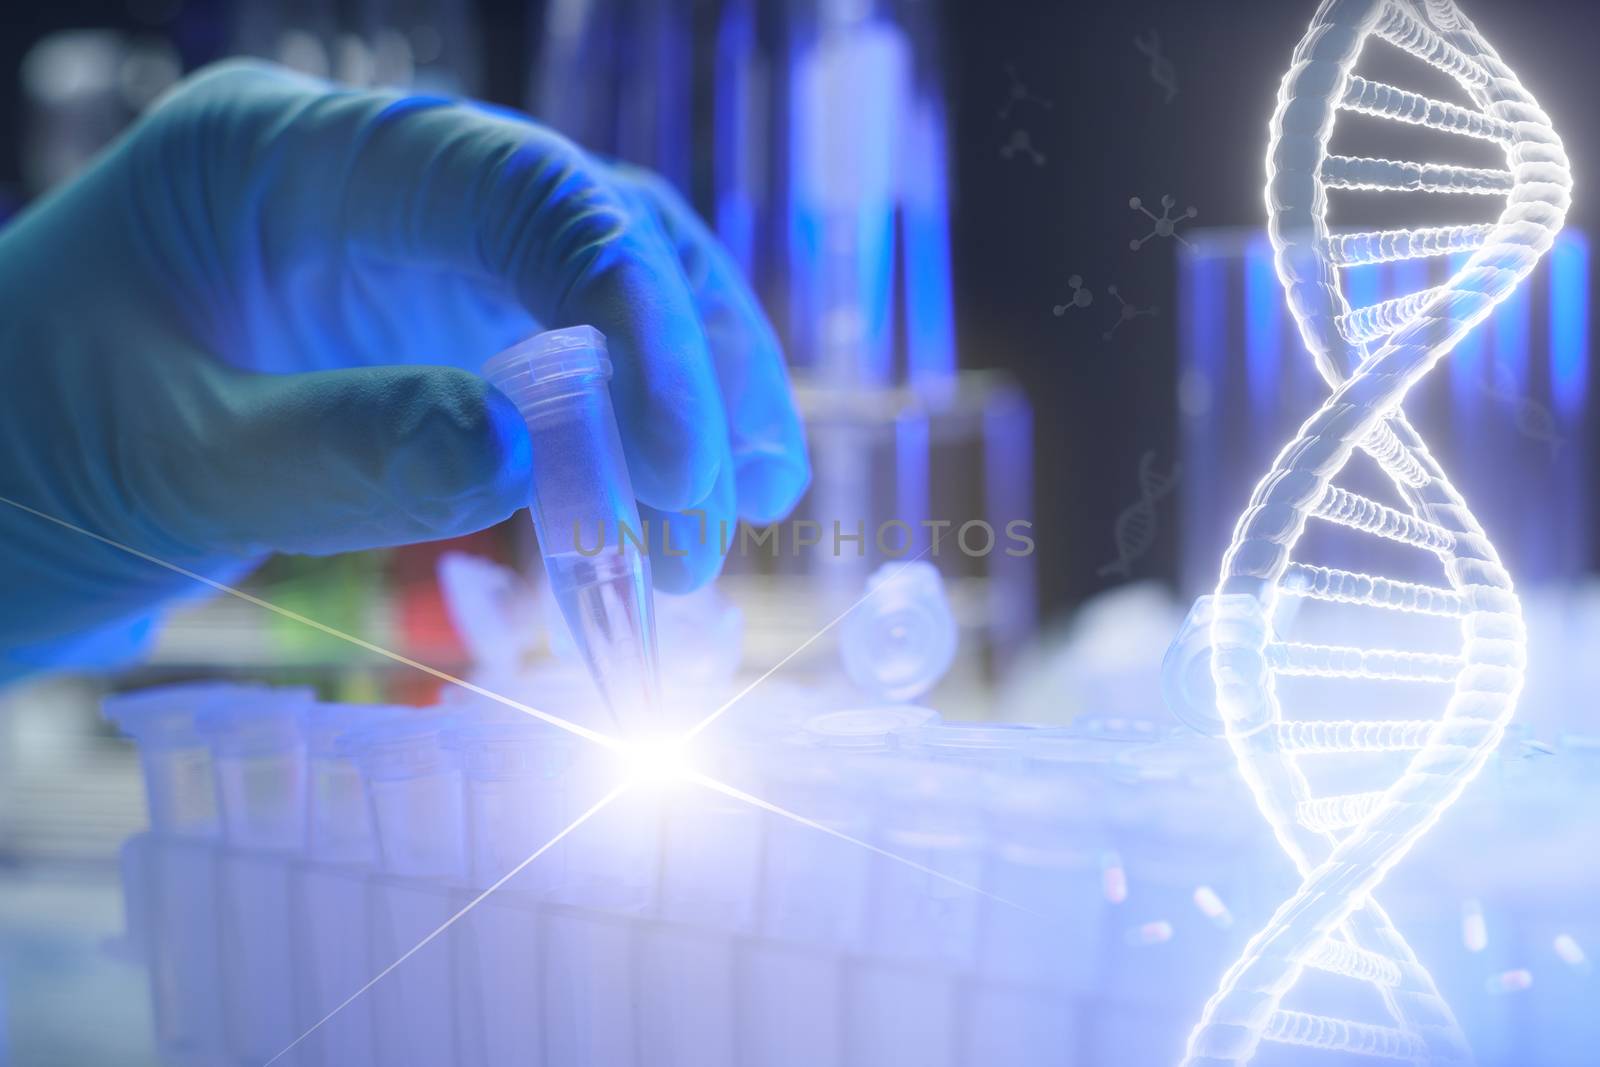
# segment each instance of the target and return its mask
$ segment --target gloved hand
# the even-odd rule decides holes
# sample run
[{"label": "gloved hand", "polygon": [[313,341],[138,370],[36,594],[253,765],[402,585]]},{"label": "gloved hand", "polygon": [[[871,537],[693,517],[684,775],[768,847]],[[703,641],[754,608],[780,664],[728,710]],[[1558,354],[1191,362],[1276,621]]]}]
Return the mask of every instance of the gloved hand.
[{"label": "gloved hand", "polygon": [[[438,99],[338,89],[263,64],[228,62],[189,79],[83,175],[0,231],[0,496],[217,580],[233,580],[273,551],[322,554],[460,535],[500,521],[527,502],[529,438],[511,402],[468,369],[535,330],[588,322],[606,334],[615,371],[611,387],[636,492],[657,539],[663,514],[703,508],[709,520],[771,522],[791,508],[808,481],[808,466],[778,344],[764,316],[716,240],[659,178],[606,165],[525,117]],[[110,654],[144,629],[157,608],[196,583],[0,502],[0,677]],[[719,569],[718,538],[690,539],[697,516],[674,522],[673,553],[653,552],[656,584],[671,591],[696,587]]]}]

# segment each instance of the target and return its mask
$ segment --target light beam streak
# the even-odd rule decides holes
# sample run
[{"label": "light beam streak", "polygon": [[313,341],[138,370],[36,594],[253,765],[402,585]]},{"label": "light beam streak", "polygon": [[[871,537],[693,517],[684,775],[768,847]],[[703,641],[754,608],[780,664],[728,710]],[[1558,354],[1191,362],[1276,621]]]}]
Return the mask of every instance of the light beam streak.
[{"label": "light beam streak", "polygon": [[689,772],[684,775],[685,780],[841,840],[931,877],[1041,919],[1046,918],[1038,912],[967,882],[784,808],[697,772]]},{"label": "light beam streak", "polygon": [[877,586],[870,586],[865,593],[797,647],[741,690],[722,704],[697,724],[684,733],[682,739],[686,742],[696,736],[723,716],[727,711],[828,632],[882,588],[889,585],[912,564],[921,560],[936,544],[938,537],[937,531],[928,545],[915,556],[905,562],[890,579]]},{"label": "light beam streak", "polygon": [[525,714],[605,747],[615,749],[619,743],[614,737],[540,710],[318,621],[244,591],[167,561],[106,536],[0,495],[0,501],[24,512],[226,594],[317,630],[330,636],[419,671]]},{"label": "light beam streak", "polygon": [[434,940],[537,859],[629,789],[629,783],[624,782],[613,789],[552,838],[487,888],[414,946],[400,956],[261,1066],[269,1067],[291,1051],[402,964]]},{"label": "light beam streak", "polygon": [[[621,740],[542,711],[274,603],[2,495],[0,502],[198,583],[528,715],[613,751],[622,751]],[[270,1067],[526,868],[634,784],[626,780],[439,926],[262,1065]],[[1040,919],[1040,913],[965,881],[791,811],[697,772],[686,772],[683,779],[843,841],[928,876]],[[685,743],[721,718],[729,709],[836,626],[878,590],[874,586],[779,661],[679,738]],[[931,543],[897,570],[895,576],[927,554],[934,547]]]}]

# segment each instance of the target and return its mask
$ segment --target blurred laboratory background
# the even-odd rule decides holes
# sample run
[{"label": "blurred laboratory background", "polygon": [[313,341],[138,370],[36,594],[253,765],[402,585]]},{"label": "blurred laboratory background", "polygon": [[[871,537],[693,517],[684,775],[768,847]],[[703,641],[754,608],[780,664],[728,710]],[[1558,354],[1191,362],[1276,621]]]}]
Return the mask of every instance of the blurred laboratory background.
[{"label": "blurred laboratory background", "polygon": [[[1155,738],[1181,726],[1161,701],[1160,661],[1194,597],[1210,589],[1232,525],[1271,456],[1325,395],[1284,308],[1264,234],[1262,154],[1279,81],[1315,4],[1281,0],[973,3],[966,0],[137,0],[115,4],[59,0],[0,8],[0,223],[74,175],[182,75],[225,56],[252,55],[347,83],[477,97],[524,110],[596,152],[658,170],[700,211],[747,273],[782,336],[809,429],[815,480],[796,517],[820,523],[821,545],[799,554],[736,547],[714,601],[662,608],[664,642],[673,623],[743,644],[733,665],[751,676],[779,663],[858,596],[889,553],[872,534],[898,519],[912,555],[929,545],[929,522],[986,522],[1000,537],[992,551],[930,553],[959,639],[926,702],[948,719],[1033,723]],[[218,677],[309,687],[324,700],[421,705],[437,698],[438,681],[236,600],[213,598],[180,605],[139,663],[27,682],[0,695],[0,1034],[20,1064],[158,1063],[145,982],[126,924],[116,849],[148,821],[135,752],[101,716],[100,699],[113,690]],[[1597,559],[1590,335],[1597,163],[1593,42],[1600,38],[1600,5],[1536,0],[1514,5],[1480,3],[1470,12],[1563,131],[1579,185],[1566,234],[1536,276],[1407,408],[1486,525],[1529,602],[1530,626],[1566,636],[1600,632],[1600,598],[1588,584]],[[527,635],[510,657],[554,655],[537,600],[537,549],[523,520],[458,541],[322,559],[277,558],[247,582],[272,602],[462,675],[496,656],[497,632]],[[801,682],[856,680],[849,649],[830,637],[784,665]],[[1568,676],[1540,682],[1549,698],[1524,717],[1547,743],[1574,727],[1567,704],[1583,685]],[[1375,277],[1373,300],[1421,288],[1403,263]],[[833,523],[867,532],[864,552],[833,553]],[[1025,522],[1034,551],[1007,555],[1006,529]],[[86,1028],[72,1005],[97,1003]]]},{"label": "blurred laboratory background", "polygon": [[[1032,420],[1001,418],[1009,507],[1034,524],[1040,544],[1023,582],[1042,619],[1057,617],[1121,578],[1177,580],[1181,571],[1175,489],[1125,569],[1113,522],[1149,481],[1162,486],[1183,463],[1178,391],[1183,334],[1178,272],[1185,233],[1260,227],[1260,154],[1283,51],[1305,19],[1293,3],[1067,3],[807,2],[289,3],[138,2],[17,5],[0,15],[0,218],[76,170],[183,72],[228,55],[256,55],[348,82],[471,95],[524,109],[596,151],[657,169],[689,198],[745,267],[780,330],[796,374],[807,386],[901,388],[876,414],[893,422],[908,394],[926,406],[963,372],[981,372],[953,409],[1004,412],[1013,386]],[[1540,88],[1559,129],[1585,129],[1583,43],[1600,18],[1590,4],[1549,2],[1515,14],[1490,8],[1478,20],[1507,53],[1540,57]],[[845,23],[876,7],[893,18],[897,33],[818,50],[831,20]],[[976,516],[970,502],[933,501],[906,518]],[[1175,229],[1130,248],[1155,227],[1131,200],[1180,220]],[[1588,139],[1568,137],[1576,173],[1588,173]],[[837,501],[813,503],[848,528],[857,515]],[[1594,206],[1578,196],[1568,226],[1585,230]],[[1296,406],[1271,404],[1233,421],[1258,422]],[[810,397],[813,412],[830,410],[826,395]],[[1242,359],[1246,337],[1226,335]]]}]

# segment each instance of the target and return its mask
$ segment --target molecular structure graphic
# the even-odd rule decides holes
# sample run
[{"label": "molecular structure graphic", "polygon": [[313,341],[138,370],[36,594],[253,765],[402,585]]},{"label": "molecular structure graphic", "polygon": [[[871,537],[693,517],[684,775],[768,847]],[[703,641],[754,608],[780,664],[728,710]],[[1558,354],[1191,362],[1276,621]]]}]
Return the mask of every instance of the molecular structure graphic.
[{"label": "molecular structure graphic", "polygon": [[1053,313],[1057,318],[1065,315],[1067,311],[1073,308],[1085,308],[1091,305],[1093,301],[1092,291],[1085,287],[1081,275],[1074,274],[1069,277],[1067,283],[1070,291],[1066,303],[1054,305]]},{"label": "molecular structure graphic", "polygon": [[1016,108],[1023,104],[1031,104],[1047,110],[1052,109],[1055,101],[1032,94],[1020,77],[1014,64],[1008,63],[1004,67],[1009,83],[1006,99],[996,113],[999,119],[1009,119]]},{"label": "molecular structure graphic", "polygon": [[1109,341],[1122,325],[1137,318],[1152,318],[1158,315],[1159,311],[1156,307],[1140,307],[1128,301],[1121,295],[1118,287],[1113,284],[1107,286],[1107,293],[1115,298],[1120,305],[1118,315],[1110,327],[1102,335],[1103,339]]},{"label": "molecular structure graphic", "polygon": [[[1007,96],[996,113],[999,120],[1010,120],[1017,109],[1025,105],[1030,105],[1043,110],[1053,109],[1055,101],[1033,94],[1021,79],[1014,64],[1007,63],[1004,68],[1008,81]],[[1012,128],[1008,140],[999,148],[1000,158],[1010,161],[1019,156],[1025,157],[1038,168],[1046,164],[1046,156],[1033,145],[1029,131],[1024,128]]]},{"label": "molecular structure graphic", "polygon": [[1182,220],[1195,218],[1198,213],[1194,206],[1188,207],[1183,214],[1175,216],[1171,213],[1176,204],[1175,198],[1169,194],[1161,197],[1162,214],[1158,217],[1146,207],[1140,197],[1136,196],[1129,199],[1129,208],[1142,212],[1153,221],[1153,230],[1143,237],[1130,240],[1129,247],[1136,252],[1146,243],[1157,237],[1175,239],[1187,247],[1188,243],[1175,229]]},{"label": "molecular structure graphic", "polygon": [[1000,151],[1001,157],[1009,161],[1018,155],[1024,155],[1030,158],[1035,166],[1043,166],[1046,161],[1045,155],[1032,145],[1028,131],[1024,129],[1013,130],[1007,143],[1001,146]]}]

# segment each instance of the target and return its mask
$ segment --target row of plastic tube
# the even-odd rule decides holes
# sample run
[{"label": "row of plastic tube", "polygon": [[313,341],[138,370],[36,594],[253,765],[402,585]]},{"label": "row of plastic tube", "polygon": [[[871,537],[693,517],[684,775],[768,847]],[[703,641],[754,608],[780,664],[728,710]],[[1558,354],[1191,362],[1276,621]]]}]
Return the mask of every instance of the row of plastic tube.
[{"label": "row of plastic tube", "polygon": [[[772,688],[752,715],[710,730],[688,759],[734,794],[691,783],[634,785],[563,837],[559,835],[630,773],[613,751],[475,698],[426,709],[318,704],[305,691],[193,684],[110,698],[105,713],[139,745],[152,829],[128,847],[129,925],[153,974],[159,1036],[166,1056],[184,1064],[264,1063],[492,885],[505,884],[277,1061],[307,1064],[918,1064],[1153,1062],[1180,1047],[1188,1013],[1240,940],[1229,912],[1256,904],[1246,852],[1263,844],[1216,746],[1184,745],[1133,724],[1108,722],[1071,730],[947,722],[912,705],[830,711],[818,693]],[[561,715],[587,698],[579,686],[550,677],[530,684],[542,709]]]}]

